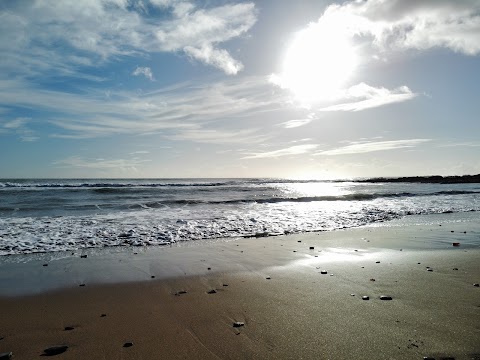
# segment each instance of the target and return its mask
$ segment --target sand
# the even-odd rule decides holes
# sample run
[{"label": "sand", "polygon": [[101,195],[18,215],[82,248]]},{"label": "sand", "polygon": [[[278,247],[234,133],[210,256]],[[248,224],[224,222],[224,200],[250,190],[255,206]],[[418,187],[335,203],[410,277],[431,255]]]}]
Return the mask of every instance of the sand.
[{"label": "sand", "polygon": [[[89,251],[87,258],[53,255],[45,267],[45,256],[20,264],[6,260],[1,264],[0,333],[0,352],[12,351],[15,359],[32,359],[42,355],[44,349],[56,345],[68,345],[68,350],[56,357],[65,359],[422,359],[426,356],[434,358],[480,359],[480,288],[473,285],[480,282],[480,221],[450,222],[446,216],[433,218],[430,224],[415,224],[411,219],[383,226],[310,234],[211,242],[165,248],[133,249],[110,252]],[[25,294],[26,288],[22,283],[30,284],[36,281],[22,281],[21,271],[37,280],[38,286],[30,286],[32,294]],[[379,300],[382,295],[392,296],[392,300]],[[452,246],[452,242],[460,242],[460,246]],[[233,327],[239,321],[243,326]]]}]

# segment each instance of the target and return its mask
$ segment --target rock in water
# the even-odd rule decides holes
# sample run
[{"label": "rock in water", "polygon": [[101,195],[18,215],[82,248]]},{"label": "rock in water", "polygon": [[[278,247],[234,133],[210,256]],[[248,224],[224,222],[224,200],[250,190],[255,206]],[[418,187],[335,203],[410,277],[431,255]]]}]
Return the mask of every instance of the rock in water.
[{"label": "rock in water", "polygon": [[4,360],[11,359],[13,355],[13,353],[11,352],[2,352],[4,353],[0,353],[0,360]]},{"label": "rock in water", "polygon": [[383,295],[381,297],[380,295],[380,300],[392,300],[392,297],[391,296]]},{"label": "rock in water", "polygon": [[243,327],[245,325],[244,322],[240,322],[238,321],[233,323],[233,327]]},{"label": "rock in water", "polygon": [[68,348],[68,346],[66,345],[58,345],[60,346],[55,346],[44,349],[44,354],[48,356],[51,356],[60,354],[65,352]]}]

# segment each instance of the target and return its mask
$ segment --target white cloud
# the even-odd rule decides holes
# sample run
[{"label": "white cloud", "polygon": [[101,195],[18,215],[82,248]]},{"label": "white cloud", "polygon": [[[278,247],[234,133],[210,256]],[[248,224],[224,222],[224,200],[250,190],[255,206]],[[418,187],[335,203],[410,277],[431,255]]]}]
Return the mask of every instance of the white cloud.
[{"label": "white cloud", "polygon": [[315,144],[307,144],[303,145],[297,145],[282,149],[268,152],[264,152],[249,154],[241,159],[267,158],[274,158],[286,156],[297,155],[308,153],[315,149],[319,146]]},{"label": "white cloud", "polygon": [[[164,1],[142,2],[143,6],[133,6],[127,1],[97,0],[87,0],[79,2],[74,0],[64,0],[59,2],[41,1],[13,2],[0,11],[0,50],[4,55],[0,69],[8,72],[21,70],[23,74],[42,76],[48,70],[65,75],[78,75],[78,65],[95,66],[120,56],[145,55],[158,52],[185,52],[195,59],[223,70],[228,74],[234,74],[242,68],[240,62],[233,59],[226,49],[222,48],[222,44],[247,33],[257,20],[256,10],[253,3],[245,3],[197,9],[191,1]],[[165,6],[161,21],[146,13],[149,6]]]},{"label": "white cloud", "polygon": [[291,120],[281,123],[281,125],[285,128],[289,129],[290,128],[294,128],[303,126],[311,122],[313,120],[310,118],[306,118],[304,119],[299,119]]},{"label": "white cloud", "polygon": [[31,120],[31,118],[19,117],[12,120],[8,121],[1,125],[0,126],[0,133],[4,134],[15,133],[19,137],[21,141],[26,142],[32,142],[37,140],[40,138],[36,135],[35,131],[28,127],[27,125]]},{"label": "white cloud", "polygon": [[339,5],[330,5],[318,22],[334,21],[348,24],[348,28],[352,35],[373,39],[373,45],[383,51],[399,49],[416,49],[423,50],[435,47],[442,47],[473,56],[480,53],[480,2],[476,0],[451,1],[447,0],[388,0],[371,0],[367,1],[352,1]]},{"label": "white cloud", "polygon": [[154,81],[154,77],[152,72],[150,68],[148,67],[138,67],[133,71],[132,75],[137,76],[143,75],[144,76],[148,79],[152,81]]},{"label": "white cloud", "polygon": [[318,111],[359,111],[367,109],[405,101],[412,99],[418,95],[413,93],[408,87],[404,86],[391,90],[382,87],[380,88],[376,88],[363,83],[351,87],[345,91],[344,99],[354,99],[354,101],[328,106],[318,109]]},{"label": "white cloud", "polygon": [[420,144],[431,141],[431,139],[409,139],[405,140],[396,140],[386,141],[366,142],[352,143],[349,145],[333,149],[319,152],[315,155],[340,155],[353,154],[366,153],[380,151],[399,149],[404,148],[412,148]]}]

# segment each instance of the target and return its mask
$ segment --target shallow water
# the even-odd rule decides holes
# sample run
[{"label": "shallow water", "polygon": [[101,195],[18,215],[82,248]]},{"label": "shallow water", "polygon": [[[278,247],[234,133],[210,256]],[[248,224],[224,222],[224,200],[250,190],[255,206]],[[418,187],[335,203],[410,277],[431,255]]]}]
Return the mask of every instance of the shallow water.
[{"label": "shallow water", "polygon": [[480,210],[480,184],[455,184],[369,183],[248,179],[193,179],[89,180],[80,179],[66,180],[11,180],[0,180],[0,255],[60,251],[74,251],[79,249],[124,246],[164,245],[180,241],[221,238],[277,235],[347,228],[387,221],[414,214],[418,215],[475,212]]}]

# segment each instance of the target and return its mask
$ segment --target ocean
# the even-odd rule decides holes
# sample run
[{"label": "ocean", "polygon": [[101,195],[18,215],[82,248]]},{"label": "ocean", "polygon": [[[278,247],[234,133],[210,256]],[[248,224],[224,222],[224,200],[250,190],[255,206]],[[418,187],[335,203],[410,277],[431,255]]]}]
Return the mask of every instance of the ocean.
[{"label": "ocean", "polygon": [[480,210],[480,184],[372,183],[341,181],[310,181],[260,179],[63,179],[5,179],[0,181],[0,255],[39,253],[119,246],[158,246],[183,241],[243,237],[259,237],[330,230],[354,227],[392,220],[411,215],[475,212]]}]

